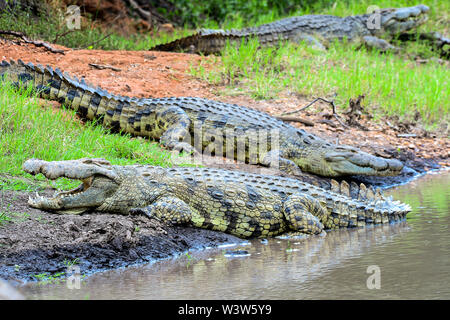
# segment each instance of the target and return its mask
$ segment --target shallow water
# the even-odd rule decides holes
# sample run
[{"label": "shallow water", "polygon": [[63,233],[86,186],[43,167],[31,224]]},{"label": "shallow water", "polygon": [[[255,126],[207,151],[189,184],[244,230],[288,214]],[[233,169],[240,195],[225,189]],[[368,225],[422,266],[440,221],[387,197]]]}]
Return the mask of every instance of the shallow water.
[{"label": "shallow water", "polygon": [[[231,247],[225,247],[187,253],[175,258],[141,266],[95,274],[82,281],[79,289],[68,289],[67,283],[55,284],[31,284],[21,290],[31,299],[450,299],[450,171],[437,174],[429,174],[407,184],[388,191],[394,198],[410,204],[413,209],[406,222],[376,227],[331,231],[324,237],[285,240],[271,239],[266,242],[255,240]],[[245,250],[249,254],[231,257],[225,253],[234,250]]]}]

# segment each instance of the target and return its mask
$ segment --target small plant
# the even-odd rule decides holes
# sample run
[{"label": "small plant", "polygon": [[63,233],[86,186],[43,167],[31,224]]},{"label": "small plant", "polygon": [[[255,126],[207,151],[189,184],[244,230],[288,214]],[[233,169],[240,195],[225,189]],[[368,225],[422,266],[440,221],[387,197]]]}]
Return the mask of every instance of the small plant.
[{"label": "small plant", "polygon": [[0,226],[5,223],[9,221],[12,221],[11,212],[10,210],[11,204],[7,204],[5,209],[1,209],[6,206],[3,203],[3,198],[1,198],[0,201]]},{"label": "small plant", "polygon": [[68,268],[78,264],[79,262],[79,258],[74,258],[76,259],[70,260],[64,259],[63,264],[65,266]]},{"label": "small plant", "polygon": [[7,211],[3,211],[1,212],[0,213],[0,226],[9,221],[12,221],[12,218],[10,217],[8,212]]},{"label": "small plant", "polygon": [[188,262],[187,260],[186,268],[190,268],[189,267],[193,259],[191,255],[190,256],[189,252],[185,252],[187,253],[185,254],[187,258]]},{"label": "small plant", "polygon": [[33,275],[32,276],[32,277],[36,278],[39,284],[45,285],[50,284],[58,284],[65,281],[63,278],[65,274],[65,272],[61,272],[52,274],[45,272],[44,273]]}]

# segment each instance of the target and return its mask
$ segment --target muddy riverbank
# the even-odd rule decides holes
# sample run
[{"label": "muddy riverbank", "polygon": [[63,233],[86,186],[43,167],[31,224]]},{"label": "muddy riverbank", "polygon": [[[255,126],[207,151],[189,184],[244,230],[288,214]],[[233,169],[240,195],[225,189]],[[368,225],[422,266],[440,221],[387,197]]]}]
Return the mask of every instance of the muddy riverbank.
[{"label": "muddy riverbank", "polygon": [[227,234],[195,228],[169,226],[144,216],[126,216],[98,213],[79,215],[64,215],[52,214],[29,207],[27,203],[29,194],[27,192],[1,191],[0,197],[3,211],[8,208],[12,221],[4,223],[0,228],[0,278],[21,281],[45,279],[44,273],[49,276],[66,272],[67,266],[74,263],[79,266],[83,274],[90,274],[97,271],[107,270],[169,257],[194,249],[201,249],[227,243],[242,242],[242,240]]}]

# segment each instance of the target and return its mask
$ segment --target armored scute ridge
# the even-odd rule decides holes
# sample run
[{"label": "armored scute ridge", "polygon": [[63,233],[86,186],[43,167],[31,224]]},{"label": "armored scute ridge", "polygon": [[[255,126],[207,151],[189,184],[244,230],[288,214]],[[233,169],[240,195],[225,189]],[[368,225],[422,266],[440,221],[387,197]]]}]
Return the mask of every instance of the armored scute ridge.
[{"label": "armored scute ridge", "polygon": [[[6,77],[17,86],[32,86],[42,98],[56,100],[75,110],[80,117],[87,120],[94,120],[113,131],[127,133],[159,140],[162,145],[168,148],[190,152],[205,152],[209,154],[230,157],[280,169],[288,173],[301,176],[303,171],[326,177],[333,177],[351,175],[367,175],[386,176],[399,174],[404,165],[397,160],[377,157],[350,146],[332,144],[325,140],[278,120],[263,112],[237,105],[199,98],[190,97],[149,99],[124,97],[111,94],[99,87],[95,88],[84,81],[68,75],[59,70],[20,61],[3,61],[0,65],[0,77]],[[258,144],[257,150],[251,148]]]},{"label": "armored scute ridge", "polygon": [[289,41],[296,42],[305,41],[317,48],[323,49],[334,41],[346,39],[350,42],[362,43],[380,50],[394,50],[398,49],[380,37],[389,39],[404,32],[418,27],[426,21],[429,8],[423,4],[412,7],[389,9],[382,9],[378,12],[367,14],[344,17],[339,17],[328,15],[308,15],[292,17],[283,19],[256,27],[244,28],[240,30],[221,30],[203,29],[190,36],[167,43],[158,45],[150,49],[158,51],[184,51],[209,54],[221,51],[227,43],[238,44],[251,38],[256,38],[261,46],[276,46],[282,41]]},{"label": "armored scute ridge", "polygon": [[225,232],[242,238],[261,237],[269,237],[279,235],[321,234],[327,229],[359,227],[367,225],[394,222],[404,219],[411,209],[408,205],[384,197],[379,190],[367,189],[362,185],[355,200],[349,197],[348,184],[335,185],[335,191],[328,191],[293,179],[267,175],[250,174],[244,172],[205,168],[182,167],[178,168],[166,168],[139,165],[127,166],[112,165],[104,159],[86,159],[49,162],[31,158],[23,164],[24,171],[34,175],[42,172],[46,178],[54,180],[62,177],[81,180],[82,184],[74,190],[57,193],[53,198],[45,198],[38,195],[29,199],[29,204],[33,207],[54,212],[72,214],[93,211],[127,214],[143,213],[173,224],[183,224]]}]

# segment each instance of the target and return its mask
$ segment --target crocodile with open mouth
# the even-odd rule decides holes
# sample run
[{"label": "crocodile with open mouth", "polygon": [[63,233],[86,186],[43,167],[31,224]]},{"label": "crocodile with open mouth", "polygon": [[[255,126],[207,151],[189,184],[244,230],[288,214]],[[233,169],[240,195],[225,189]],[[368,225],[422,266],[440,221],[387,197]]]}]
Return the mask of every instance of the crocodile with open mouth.
[{"label": "crocodile with open mouth", "polygon": [[333,191],[323,189],[291,178],[209,168],[183,167],[166,168],[144,165],[132,165],[124,166],[112,165],[104,159],[85,159],[49,162],[37,159],[29,159],[23,165],[23,169],[33,175],[41,173],[47,178],[53,180],[63,177],[82,181],[81,185],[73,190],[58,193],[49,199],[38,195],[29,198],[29,205],[39,209],[66,214],[77,214],[89,211],[94,211],[125,214],[145,214],[173,224],[186,224],[196,227],[225,232],[243,238],[276,236],[281,234],[286,235],[323,234],[325,229],[345,228],[392,222],[403,220],[411,209],[410,206],[383,196],[380,190],[374,190],[361,185],[357,195],[350,195],[348,183],[343,182]]},{"label": "crocodile with open mouth", "polygon": [[345,17],[340,17],[329,15],[305,15],[286,18],[256,27],[250,27],[237,30],[233,29],[227,30],[202,29],[195,34],[167,43],[154,46],[149,50],[164,51],[184,51],[207,54],[218,53],[224,48],[227,42],[237,44],[255,37],[261,47],[276,46],[282,41],[289,41],[296,42],[305,41],[314,47],[324,49],[336,40],[348,39],[347,41],[365,44],[370,47],[376,48],[382,51],[399,49],[386,41],[392,38],[421,25],[427,20],[428,7],[423,4],[411,7],[381,9],[372,13]]}]

